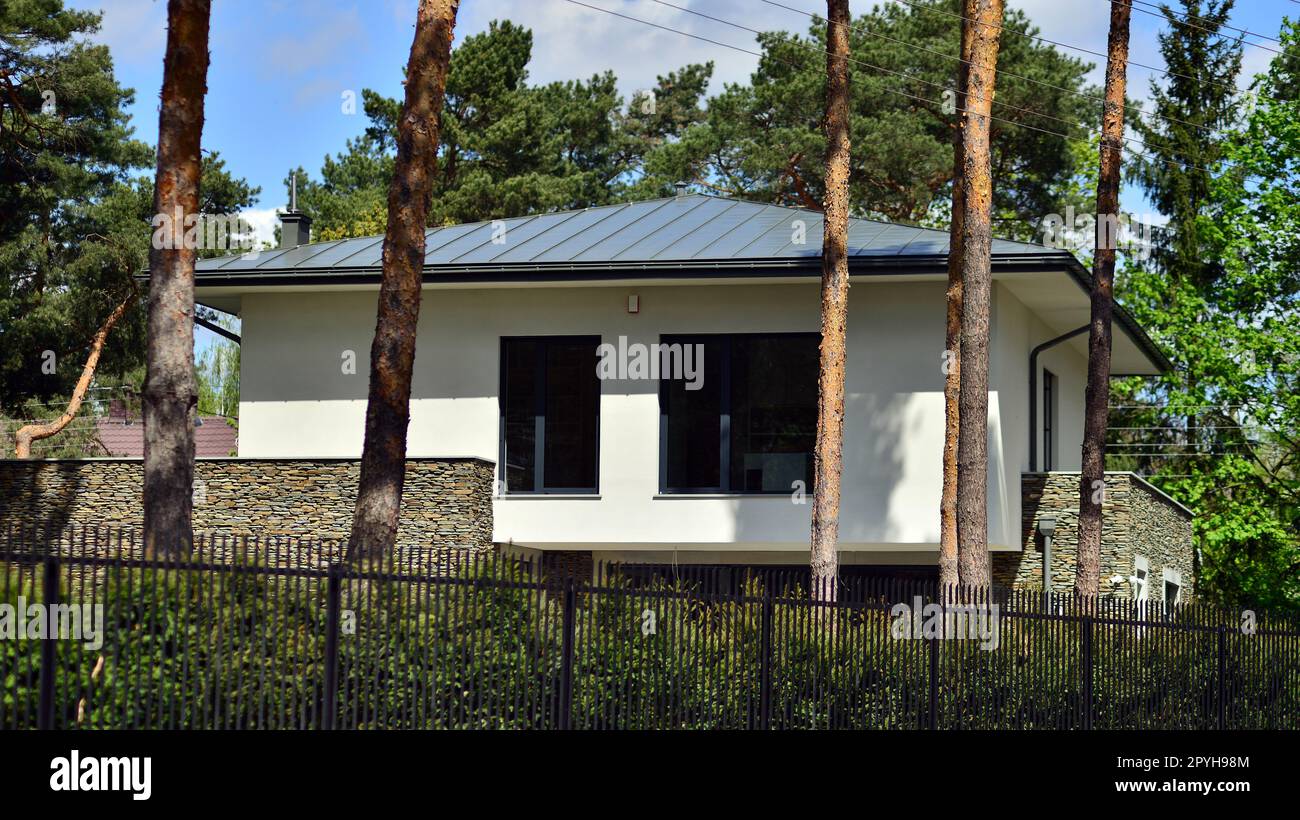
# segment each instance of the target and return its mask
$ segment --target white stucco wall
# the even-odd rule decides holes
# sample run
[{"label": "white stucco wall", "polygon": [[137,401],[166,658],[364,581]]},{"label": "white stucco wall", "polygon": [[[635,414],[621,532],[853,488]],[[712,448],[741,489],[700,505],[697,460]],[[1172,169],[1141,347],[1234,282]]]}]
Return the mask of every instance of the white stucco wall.
[{"label": "white stucco wall", "polygon": [[[411,456],[498,456],[499,341],[502,336],[584,334],[652,343],[665,333],[817,331],[818,285],[809,283],[781,284],[425,289],[417,348],[408,451]],[[922,563],[938,542],[937,509],[941,483],[943,282],[855,281],[850,296],[846,432],[840,530],[840,548],[850,551],[918,551]],[[658,388],[655,382],[602,382],[599,496],[595,497],[513,496],[495,501],[495,539],[528,546],[571,549],[790,550],[807,543],[811,505],[794,505],[788,496],[658,497]],[[243,293],[240,456],[359,456],[362,440],[370,343],[375,323],[375,292]],[[990,541],[994,547],[1012,547],[1018,541],[1020,472],[1027,467],[1027,360],[1029,348],[1052,335],[1007,290],[996,287],[990,399]],[[1041,358],[1061,378],[1061,413],[1063,469],[1077,462],[1083,367],[1061,349]],[[346,350],[355,354],[356,374],[341,372]],[[629,293],[640,295],[640,314],[625,312]]]}]

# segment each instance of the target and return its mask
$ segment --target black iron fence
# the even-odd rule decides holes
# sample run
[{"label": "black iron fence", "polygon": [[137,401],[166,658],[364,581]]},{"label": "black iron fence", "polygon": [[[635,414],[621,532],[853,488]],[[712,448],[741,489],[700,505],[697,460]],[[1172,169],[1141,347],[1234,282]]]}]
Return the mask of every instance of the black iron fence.
[{"label": "black iron fence", "polygon": [[1192,604],[1168,608],[1106,598],[1085,609],[1069,597],[1014,590],[941,598],[931,583],[866,577],[840,583],[835,604],[813,600],[796,572],[606,566],[577,578],[523,560],[444,549],[400,552],[380,567],[348,566],[337,543],[285,538],[204,537],[185,561],[148,559],[131,533],[90,530],[49,535],[21,530],[0,537],[0,728],[1017,728],[1300,728],[1300,625],[1293,619]]}]

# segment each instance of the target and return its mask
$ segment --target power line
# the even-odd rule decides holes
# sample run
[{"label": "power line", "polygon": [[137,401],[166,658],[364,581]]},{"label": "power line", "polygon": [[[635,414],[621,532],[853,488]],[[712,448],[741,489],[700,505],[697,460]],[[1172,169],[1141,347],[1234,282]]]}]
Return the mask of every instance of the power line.
[{"label": "power line", "polygon": [[[952,55],[914,43],[871,31],[863,27],[850,25],[852,31],[897,43],[933,54],[957,61],[963,64],[986,69],[995,67],[982,64],[977,64],[958,55]],[[998,69],[998,75],[1011,77],[1070,94],[1099,103],[1105,104],[1105,99],[1085,92],[1058,85],[1031,77]],[[820,22],[829,22],[825,17],[772,0],[763,0],[764,3],[804,15]],[[1214,131],[1211,127],[1166,115],[1156,113],[1152,115],[1165,120],[1210,132]],[[1134,106],[1132,110],[1145,114],[1140,107]],[[1121,110],[1128,111],[1130,106],[1121,106]]]},{"label": "power line", "polygon": [[[676,29],[575,0],[565,0],[571,3],[684,36],[702,40],[764,58],[762,54],[716,41]],[[1209,174],[1216,173],[1215,169],[1194,165],[1184,159],[1180,162],[1155,156],[1149,153],[1124,146],[1130,153],[1150,160],[1189,170],[1199,170]],[[948,86],[849,57],[847,61],[853,64],[895,75],[947,91],[951,90]],[[651,0],[655,3],[756,34],[769,33],[669,3],[664,0]],[[1090,145],[1089,141],[1063,133],[999,117],[989,114],[991,120],[1056,136],[1062,139]],[[1091,131],[1091,126],[1045,113],[1013,105],[994,99],[991,103],[1028,114],[1058,121],[1087,131]],[[827,51],[812,45],[791,41],[795,45],[825,55]],[[928,104],[931,100],[894,89],[886,89]],[[1132,137],[1122,137],[1124,143],[1132,142],[1147,147],[1142,140]],[[771,58],[795,68],[801,67],[767,55]],[[967,94],[967,98],[983,100],[983,96]],[[1254,175],[1243,175],[1244,179],[1264,179]],[[955,111],[970,113],[968,109],[955,107]]]},{"label": "power line", "polygon": [[[992,23],[989,27],[1010,31],[1021,36],[1105,59],[1109,58],[1106,53],[1072,45],[998,25]],[[948,11],[944,9],[918,4],[912,0],[894,0],[911,7],[964,20],[970,20],[965,15]],[[1193,76],[1144,64],[1128,59],[1125,63],[1131,66],[1135,66],[1169,76],[1176,76],[1192,80],[1199,79]],[[1212,80],[1204,80],[1204,82],[1230,90],[1236,95],[1242,94],[1242,90],[1238,87]],[[1269,98],[1279,102],[1287,102],[1277,98]]]},{"label": "power line", "polygon": [[[1211,29],[1198,26],[1189,21],[1192,19],[1209,21],[1209,18],[1200,17],[1195,15],[1186,15],[1180,16],[1172,12],[1168,12],[1174,19],[1189,27],[1238,43],[1255,47],[1278,54],[1283,54],[1283,52],[1268,46],[1251,42],[1241,38],[1232,37]],[[1151,11],[1131,4],[1138,3],[1158,8],[1155,4],[1147,3],[1142,0],[1130,0],[1130,6],[1132,10],[1165,20],[1168,19],[1164,13]],[[1282,42],[1274,38],[1237,28],[1226,23],[1221,23],[1220,27],[1242,32],[1259,38],[1271,40],[1278,43]],[[1113,4],[1117,0],[1106,0]]]}]

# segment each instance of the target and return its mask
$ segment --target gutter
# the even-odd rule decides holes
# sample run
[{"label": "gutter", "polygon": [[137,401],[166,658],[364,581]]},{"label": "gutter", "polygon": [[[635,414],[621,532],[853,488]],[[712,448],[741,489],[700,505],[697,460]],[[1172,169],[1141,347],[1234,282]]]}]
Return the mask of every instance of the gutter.
[{"label": "gutter", "polygon": [[[821,277],[821,255],[817,253],[797,257],[741,259],[688,259],[623,262],[608,260],[592,262],[512,263],[426,266],[423,275],[423,283],[484,283],[589,282],[652,278],[673,279],[712,279],[795,276]],[[376,266],[276,268],[274,256],[263,261],[267,268],[196,268],[195,287],[301,286],[379,284],[383,271]],[[990,257],[993,272],[1059,272],[1064,270],[1087,296],[1091,294],[1091,275],[1070,252],[1046,250],[1041,253],[995,253]],[[848,257],[850,275],[886,276],[906,274],[947,275],[947,253],[929,254],[867,254]],[[1121,304],[1114,303],[1114,320],[1160,371],[1169,373],[1176,368]],[[241,259],[235,254],[224,265]],[[136,278],[148,279],[147,269]],[[1114,378],[1132,375],[1113,373]]]}]

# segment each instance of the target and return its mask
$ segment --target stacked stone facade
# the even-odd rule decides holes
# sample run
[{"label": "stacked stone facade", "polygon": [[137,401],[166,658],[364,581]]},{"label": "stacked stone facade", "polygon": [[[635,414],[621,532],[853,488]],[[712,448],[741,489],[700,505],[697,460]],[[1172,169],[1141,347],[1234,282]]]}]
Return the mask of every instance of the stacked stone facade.
[{"label": "stacked stone facade", "polygon": [[[359,474],[359,461],[350,459],[249,459],[227,458],[196,460],[193,521],[195,533],[240,536],[290,536],[326,541],[346,541],[349,535]],[[85,526],[138,529],[142,526],[142,462],[137,459],[82,459],[66,460],[0,461],[0,531],[13,527],[38,527],[54,532]],[[483,459],[411,459],[407,461],[397,546],[406,549],[465,549],[484,552],[492,548],[492,485],[495,465]]]},{"label": "stacked stone facade", "polygon": [[[1126,598],[1134,597],[1133,581],[1137,556],[1146,558],[1149,566],[1148,597],[1152,600],[1164,600],[1163,569],[1174,570],[1181,578],[1180,600],[1187,601],[1194,595],[1194,553],[1191,512],[1133,473],[1107,473],[1103,507],[1103,526],[1101,552],[1101,593]],[[1041,518],[1056,518],[1052,547],[1051,587],[1055,592],[1073,591],[1078,546],[1079,472],[1052,472],[1048,473],[1027,473],[1022,476],[1022,527],[1020,552],[997,552],[993,554],[993,576],[995,584],[1026,589],[1043,588],[1043,541],[1037,530]]]}]

